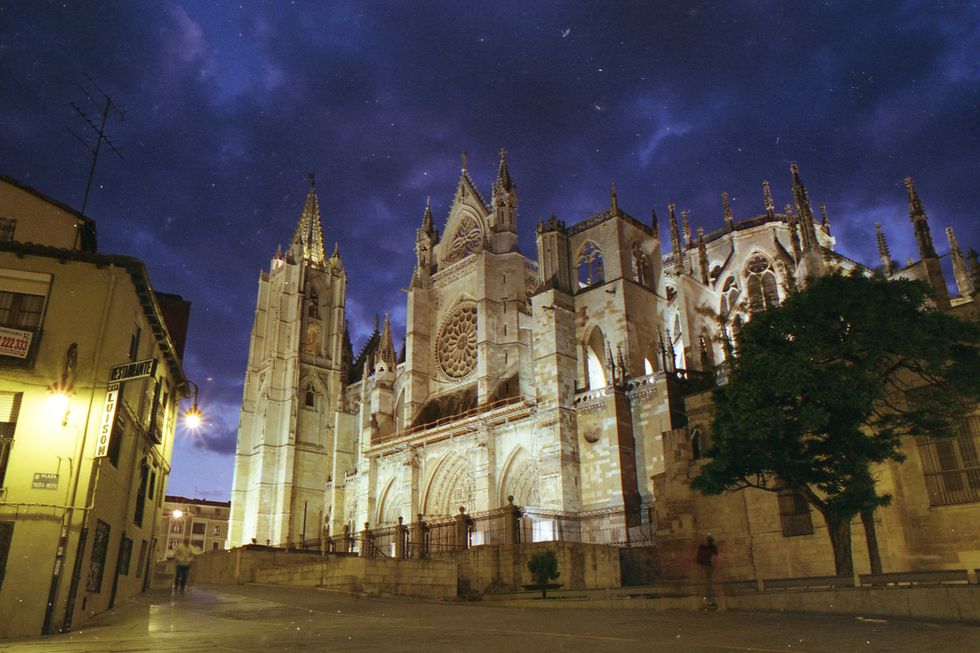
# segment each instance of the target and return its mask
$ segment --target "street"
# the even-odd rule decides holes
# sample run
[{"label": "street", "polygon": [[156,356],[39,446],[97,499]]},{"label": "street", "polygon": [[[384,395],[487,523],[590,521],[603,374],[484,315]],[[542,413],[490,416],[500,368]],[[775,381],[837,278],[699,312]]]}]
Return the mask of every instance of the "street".
[{"label": "street", "polygon": [[859,617],[726,612],[660,612],[650,609],[547,609],[499,607],[491,603],[448,603],[398,598],[356,598],[347,594],[266,586],[209,586],[189,588],[183,596],[157,590],[120,603],[116,610],[100,615],[69,634],[0,642],[0,650],[13,652],[158,651],[457,651],[712,651],[957,651],[980,650],[980,626],[873,619]]}]

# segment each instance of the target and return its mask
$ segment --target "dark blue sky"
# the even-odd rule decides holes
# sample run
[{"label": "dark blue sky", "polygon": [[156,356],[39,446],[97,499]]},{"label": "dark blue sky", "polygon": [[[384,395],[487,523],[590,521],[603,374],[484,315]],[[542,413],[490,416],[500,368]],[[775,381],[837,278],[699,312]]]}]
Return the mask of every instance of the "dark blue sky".
[{"label": "dark blue sky", "polygon": [[199,438],[179,432],[169,493],[227,499],[242,385],[259,271],[292,232],[308,185],[306,173],[315,169],[328,249],[338,240],[349,275],[348,313],[356,349],[373,325],[373,314],[389,310],[403,333],[404,293],[414,265],[414,234],[429,194],[441,228],[458,178],[460,150],[468,149],[471,174],[489,196],[499,148],[504,147],[522,200],[519,211],[524,252],[534,255],[533,224],[553,212],[569,224],[608,206],[609,181],[615,180],[622,208],[643,219],[673,200],[707,231],[722,225],[720,192],[730,192],[737,220],[762,212],[760,181],[770,179],[778,208],[790,200],[788,164],[797,160],[812,199],[827,204],[839,252],[876,265],[873,222],[883,222],[895,260],[915,255],[902,179],[914,176],[941,254],[949,250],[942,229],[952,224],[962,247],[980,247],[980,9],[975,2],[610,2],[604,3],[242,2],[0,2],[0,171],[76,207],[81,205],[88,163],[86,151],[63,127],[83,130],[68,101],[87,102],[78,87],[89,75],[127,111],[127,120],[109,128],[124,157],[101,157],[87,211],[98,223],[100,251],[143,257],[155,287],[193,301],[185,369],[198,384],[210,424]]}]

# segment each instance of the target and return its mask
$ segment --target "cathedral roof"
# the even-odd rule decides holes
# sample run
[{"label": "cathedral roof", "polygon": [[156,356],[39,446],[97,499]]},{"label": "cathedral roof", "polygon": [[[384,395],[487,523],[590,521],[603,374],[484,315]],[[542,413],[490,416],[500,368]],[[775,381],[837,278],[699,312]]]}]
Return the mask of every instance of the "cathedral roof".
[{"label": "cathedral roof", "polygon": [[620,209],[607,208],[572,226],[568,231],[569,235],[573,235],[594,227],[615,217],[618,217],[628,222],[639,229],[650,235],[655,236],[651,227]]}]

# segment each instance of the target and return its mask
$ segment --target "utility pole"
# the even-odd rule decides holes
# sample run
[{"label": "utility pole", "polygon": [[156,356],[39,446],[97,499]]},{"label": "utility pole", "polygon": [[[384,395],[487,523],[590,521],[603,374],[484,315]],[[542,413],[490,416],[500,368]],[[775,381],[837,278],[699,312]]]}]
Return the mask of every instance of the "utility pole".
[{"label": "utility pole", "polygon": [[66,129],[83,145],[90,154],[91,158],[86,185],[80,212],[84,215],[86,209],[97,160],[103,143],[113,152],[122,158],[122,154],[109,138],[107,134],[107,126],[111,114],[114,118],[113,122],[117,124],[125,120],[125,113],[87,74],[88,86],[78,86],[86,98],[95,107],[96,115],[91,114],[91,108],[84,107],[72,100],[69,104],[96,136],[94,146],[66,124]]}]

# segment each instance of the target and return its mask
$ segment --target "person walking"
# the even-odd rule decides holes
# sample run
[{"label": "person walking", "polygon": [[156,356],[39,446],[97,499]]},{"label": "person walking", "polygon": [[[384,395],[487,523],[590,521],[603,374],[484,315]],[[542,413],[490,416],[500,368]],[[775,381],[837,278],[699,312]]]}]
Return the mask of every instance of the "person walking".
[{"label": "person walking", "polygon": [[176,565],[174,588],[175,591],[183,592],[186,585],[192,562],[194,553],[190,545],[190,538],[186,536],[182,543],[175,549],[173,557]]},{"label": "person walking", "polygon": [[718,549],[712,536],[708,535],[704,543],[700,544],[697,549],[696,558],[696,563],[702,569],[704,584],[704,591],[702,600],[704,609],[709,610],[717,609],[717,605],[714,600],[713,583],[713,558],[718,555]]}]

